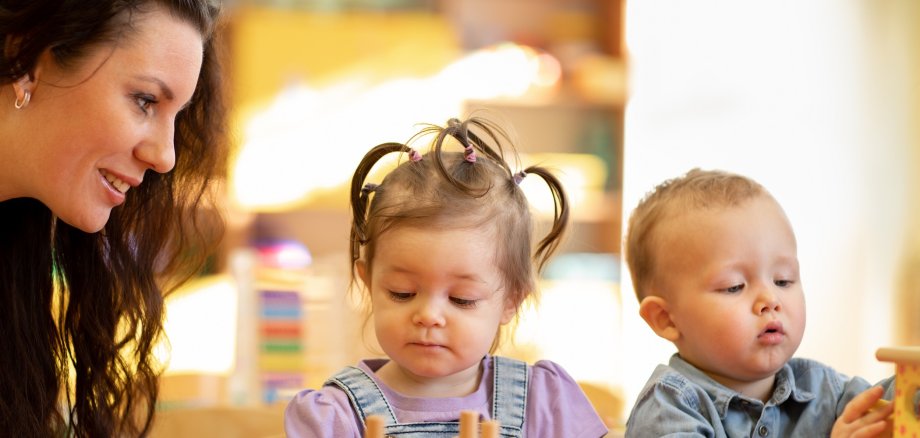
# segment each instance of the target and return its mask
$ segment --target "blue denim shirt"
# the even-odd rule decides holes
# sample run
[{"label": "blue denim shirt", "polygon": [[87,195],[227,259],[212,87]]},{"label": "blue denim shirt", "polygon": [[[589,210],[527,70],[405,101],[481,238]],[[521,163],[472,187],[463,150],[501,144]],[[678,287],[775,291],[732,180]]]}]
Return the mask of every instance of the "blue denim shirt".
[{"label": "blue denim shirt", "polygon": [[[777,373],[772,397],[765,403],[742,395],[720,384],[675,354],[671,358],[668,366],[658,366],[641,392],[627,422],[626,437],[815,437],[829,436],[834,423],[850,400],[871,386],[866,380],[858,377],[851,378],[813,360],[793,358]],[[885,399],[892,399],[894,385],[893,376],[878,383],[886,388]]]}]

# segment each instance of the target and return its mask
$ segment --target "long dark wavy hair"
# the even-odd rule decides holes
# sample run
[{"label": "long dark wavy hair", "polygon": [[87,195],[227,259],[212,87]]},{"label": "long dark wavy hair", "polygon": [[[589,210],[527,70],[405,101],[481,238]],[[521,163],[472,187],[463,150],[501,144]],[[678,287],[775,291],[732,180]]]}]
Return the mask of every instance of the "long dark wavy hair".
[{"label": "long dark wavy hair", "polygon": [[[196,27],[204,38],[203,65],[191,104],[176,116],[174,138],[176,165],[169,174],[149,173],[141,186],[133,189],[125,204],[114,209],[104,229],[97,233],[86,233],[56,219],[54,213],[38,200],[23,198],[0,202],[0,435],[30,437],[75,436],[80,437],[145,436],[151,429],[161,368],[151,353],[163,329],[164,295],[199,272],[209,252],[215,248],[224,225],[218,216],[204,214],[201,206],[214,196],[213,183],[225,171],[224,104],[221,95],[217,47],[212,37],[220,5],[214,0],[0,0],[0,34],[8,45],[0,60],[0,85],[5,85],[34,70],[39,55],[49,49],[55,61],[65,68],[78,65],[93,48],[131,37],[132,25],[155,6]],[[15,40],[15,50],[8,49]]]},{"label": "long dark wavy hair", "polygon": [[[363,259],[368,273],[372,270],[376,244],[381,234],[393,228],[406,226],[436,228],[474,228],[493,225],[501,241],[496,241],[496,261],[502,273],[506,300],[517,308],[536,293],[537,276],[560,244],[569,225],[569,203],[561,183],[547,167],[532,165],[518,172],[513,171],[508,161],[516,162],[516,152],[507,133],[495,123],[480,117],[472,117],[466,120],[451,119],[445,127],[427,124],[409,143],[429,135],[433,137],[429,152],[423,155],[406,144],[398,143],[383,143],[372,148],[360,162],[352,178],[350,192],[352,218],[351,243],[352,285],[356,283],[354,266]],[[546,183],[554,201],[554,213],[551,227],[539,242],[533,242],[533,221],[529,203],[518,183],[527,175],[539,176]],[[379,184],[366,182],[372,170],[381,159],[391,153],[402,153],[408,158],[385,176]],[[500,341],[500,330],[492,344],[491,352],[495,351]],[[459,146],[464,152],[454,152],[449,148]]]}]

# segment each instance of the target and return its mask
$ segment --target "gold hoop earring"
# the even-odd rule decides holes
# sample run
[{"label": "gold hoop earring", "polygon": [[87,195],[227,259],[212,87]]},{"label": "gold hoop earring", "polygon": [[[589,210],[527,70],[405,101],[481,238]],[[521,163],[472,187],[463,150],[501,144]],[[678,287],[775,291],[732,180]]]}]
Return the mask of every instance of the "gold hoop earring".
[{"label": "gold hoop earring", "polygon": [[14,107],[17,109],[21,109],[25,107],[29,104],[31,96],[31,95],[30,91],[26,90],[25,89],[22,101],[20,102],[18,96],[14,102]]}]

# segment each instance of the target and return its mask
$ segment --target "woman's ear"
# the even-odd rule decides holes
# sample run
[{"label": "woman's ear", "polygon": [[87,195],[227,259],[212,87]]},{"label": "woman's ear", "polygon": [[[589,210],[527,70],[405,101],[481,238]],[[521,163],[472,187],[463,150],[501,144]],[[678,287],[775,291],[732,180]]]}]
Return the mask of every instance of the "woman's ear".
[{"label": "woman's ear", "polygon": [[640,315],[658,336],[675,343],[680,338],[680,334],[679,330],[674,323],[669,310],[668,303],[664,298],[657,296],[647,296],[641,301],[639,311]]},{"label": "woman's ear", "polygon": [[15,99],[18,108],[24,107],[30,101],[34,86],[34,82],[30,79],[30,74],[27,73],[12,83]]},{"label": "woman's ear", "polygon": [[[43,66],[46,62],[50,62],[52,56],[49,49],[42,53],[39,57],[32,71],[26,73],[11,83],[17,104],[17,108],[27,105],[34,94],[39,82],[39,78],[42,73]],[[7,44],[7,51],[9,51],[9,44]]]}]

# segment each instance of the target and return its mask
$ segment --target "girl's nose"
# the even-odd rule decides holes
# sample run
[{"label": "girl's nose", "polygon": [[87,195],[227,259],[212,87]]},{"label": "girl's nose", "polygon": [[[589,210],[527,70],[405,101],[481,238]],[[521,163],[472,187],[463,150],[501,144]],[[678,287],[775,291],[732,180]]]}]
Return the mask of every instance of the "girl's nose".
[{"label": "girl's nose", "polygon": [[438,327],[443,326],[445,322],[443,313],[437,305],[437,304],[430,301],[426,301],[419,306],[415,311],[412,318],[414,324],[425,327]]},{"label": "girl's nose", "polygon": [[149,168],[159,173],[166,173],[173,169],[175,162],[174,133],[174,121],[162,122],[149,137],[142,142],[142,144],[135,149],[135,157],[146,164]]}]

